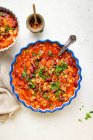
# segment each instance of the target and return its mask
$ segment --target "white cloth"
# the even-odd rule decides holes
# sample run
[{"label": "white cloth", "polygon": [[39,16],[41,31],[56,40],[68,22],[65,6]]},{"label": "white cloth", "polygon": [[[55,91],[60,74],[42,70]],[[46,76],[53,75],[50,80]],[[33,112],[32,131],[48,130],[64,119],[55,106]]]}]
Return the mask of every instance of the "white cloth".
[{"label": "white cloth", "polygon": [[[13,60],[7,52],[1,52],[0,55],[0,121],[4,121],[12,116],[13,116],[14,113],[20,108],[20,104],[19,103],[15,97],[11,92],[11,88],[9,80],[9,74],[11,61]],[[7,63],[2,63],[5,62]]]}]

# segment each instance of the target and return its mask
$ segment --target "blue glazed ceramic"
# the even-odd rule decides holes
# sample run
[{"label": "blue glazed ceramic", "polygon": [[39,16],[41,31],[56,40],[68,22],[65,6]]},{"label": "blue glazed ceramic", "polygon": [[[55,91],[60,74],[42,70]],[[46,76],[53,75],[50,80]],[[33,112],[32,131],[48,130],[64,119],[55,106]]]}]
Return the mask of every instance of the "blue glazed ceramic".
[{"label": "blue glazed ceramic", "polygon": [[25,102],[25,101],[20,99],[19,95],[15,92],[15,90],[14,86],[12,82],[13,78],[12,77],[13,65],[15,64],[17,56],[19,56],[22,52],[24,49],[29,47],[29,45],[33,45],[38,42],[41,42],[42,43],[47,41],[52,43],[56,43],[55,42],[59,44],[60,47],[64,46],[57,41],[45,40],[43,41],[39,40],[33,43],[29,43],[28,45],[21,49],[19,53],[15,56],[13,61],[11,65],[9,76],[10,76],[10,84],[12,88],[12,91],[16,97],[19,102],[20,102],[26,107],[34,111],[35,112],[41,112],[42,113],[51,112],[51,113],[56,111],[61,110],[66,106],[70,104],[72,100],[76,97],[79,90],[81,86],[80,85],[82,78],[81,74],[81,70],[82,70],[79,64],[79,60],[75,57],[74,52],[68,49],[66,50],[72,53],[72,57],[76,60],[76,64],[78,68],[79,79],[78,82],[78,86],[74,93],[74,95],[70,98],[68,102],[65,102],[62,106],[58,107],[56,107],[56,108],[52,110],[48,109],[44,110],[40,109],[35,109],[31,106],[28,106]]}]

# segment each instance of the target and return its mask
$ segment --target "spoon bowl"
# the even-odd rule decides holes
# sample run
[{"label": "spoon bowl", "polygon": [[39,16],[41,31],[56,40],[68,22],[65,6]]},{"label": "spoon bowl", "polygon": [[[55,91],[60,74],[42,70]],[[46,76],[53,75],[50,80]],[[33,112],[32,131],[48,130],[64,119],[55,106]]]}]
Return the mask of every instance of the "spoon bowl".
[{"label": "spoon bowl", "polygon": [[76,41],[76,36],[75,35],[71,35],[68,40],[65,44],[60,51],[58,55],[60,56],[68,47]]}]

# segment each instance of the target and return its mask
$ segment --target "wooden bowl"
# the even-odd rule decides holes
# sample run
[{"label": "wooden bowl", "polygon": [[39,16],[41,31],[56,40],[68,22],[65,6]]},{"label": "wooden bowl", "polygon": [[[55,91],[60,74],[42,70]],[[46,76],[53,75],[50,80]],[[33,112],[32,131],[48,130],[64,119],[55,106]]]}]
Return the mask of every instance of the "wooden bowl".
[{"label": "wooden bowl", "polygon": [[40,25],[35,25],[34,22],[34,15],[32,14],[28,16],[26,21],[26,25],[29,30],[34,33],[42,32],[44,28],[45,24],[44,19],[40,14],[36,14],[37,20],[39,24]]}]

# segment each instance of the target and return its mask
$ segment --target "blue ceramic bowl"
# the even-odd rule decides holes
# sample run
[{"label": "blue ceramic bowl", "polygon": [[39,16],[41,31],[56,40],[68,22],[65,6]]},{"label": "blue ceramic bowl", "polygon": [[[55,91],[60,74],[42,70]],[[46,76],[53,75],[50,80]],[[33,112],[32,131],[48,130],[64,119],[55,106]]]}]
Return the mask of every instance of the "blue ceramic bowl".
[{"label": "blue ceramic bowl", "polygon": [[19,53],[15,56],[13,61],[11,65],[10,74],[9,72],[10,80],[10,84],[12,88],[12,91],[16,97],[19,102],[20,102],[26,107],[34,111],[35,112],[41,112],[42,113],[51,112],[51,113],[56,111],[61,110],[66,106],[70,104],[72,100],[76,97],[78,92],[80,88],[80,84],[82,79],[81,73],[81,69],[82,70],[79,64],[79,60],[75,57],[74,52],[68,49],[66,50],[70,52],[71,52],[72,56],[76,61],[76,64],[78,68],[78,74],[79,76],[78,85],[75,91],[73,96],[68,100],[70,101],[65,102],[62,106],[58,107],[56,107],[56,108],[52,110],[48,109],[44,110],[40,109],[35,109],[31,106],[28,106],[25,102],[25,101],[20,99],[19,95],[15,92],[15,88],[12,82],[13,78],[12,77],[13,65],[15,64],[16,60],[17,57],[21,54],[23,50],[29,47],[29,45],[33,45],[38,42],[42,42],[41,43],[48,41],[52,43],[56,43],[55,42],[59,44],[60,47],[64,46],[57,41],[44,40],[44,41],[39,40],[33,43],[30,43],[26,46],[21,49]]}]

